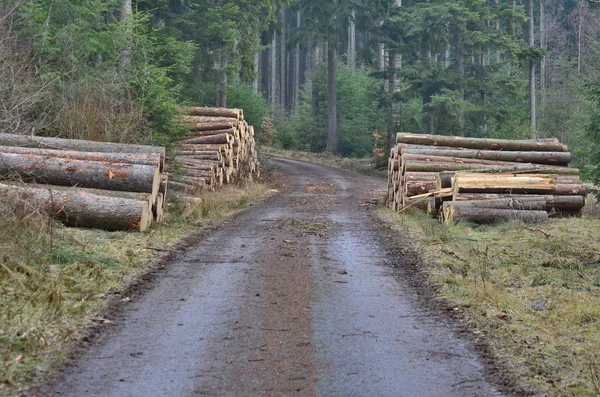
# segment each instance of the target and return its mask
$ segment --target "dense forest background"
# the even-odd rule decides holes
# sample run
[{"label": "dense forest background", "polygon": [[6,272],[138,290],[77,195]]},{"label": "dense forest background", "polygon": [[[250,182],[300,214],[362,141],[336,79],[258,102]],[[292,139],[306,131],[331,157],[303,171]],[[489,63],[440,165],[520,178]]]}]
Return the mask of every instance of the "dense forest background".
[{"label": "dense forest background", "polygon": [[0,4],[0,131],[54,135],[90,139],[168,144],[178,133],[176,111],[180,104],[243,107],[248,120],[259,128],[267,115],[263,138],[283,147],[354,156],[376,155],[384,159],[396,131],[502,138],[556,137],[571,147],[586,177],[600,183],[600,2],[587,0],[458,0],[454,1],[350,0],[315,1],[307,0],[8,0]]}]

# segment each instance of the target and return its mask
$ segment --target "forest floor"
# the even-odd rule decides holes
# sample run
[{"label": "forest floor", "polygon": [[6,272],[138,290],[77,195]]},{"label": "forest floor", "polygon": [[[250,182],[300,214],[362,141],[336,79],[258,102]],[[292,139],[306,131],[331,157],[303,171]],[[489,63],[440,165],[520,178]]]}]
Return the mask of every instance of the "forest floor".
[{"label": "forest floor", "polygon": [[2,255],[0,259],[0,394],[10,394],[48,372],[50,367],[69,355],[71,348],[94,333],[95,328],[112,323],[104,315],[107,308],[129,300],[128,292],[159,267],[164,259],[185,249],[203,234],[213,229],[241,210],[258,203],[277,192],[265,184],[253,183],[241,188],[229,187],[217,192],[201,194],[194,202],[179,201],[171,194],[166,222],[154,226],[146,233],[109,232],[65,227],[30,208],[25,211],[18,205],[0,204],[0,216],[3,220],[3,226],[0,230],[0,246]]}]

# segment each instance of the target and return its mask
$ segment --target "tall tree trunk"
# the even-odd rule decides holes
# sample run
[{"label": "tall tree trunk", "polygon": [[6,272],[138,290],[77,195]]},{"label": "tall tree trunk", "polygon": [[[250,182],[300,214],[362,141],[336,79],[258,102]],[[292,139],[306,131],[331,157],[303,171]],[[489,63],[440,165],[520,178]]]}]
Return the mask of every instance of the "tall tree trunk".
[{"label": "tall tree trunk", "polygon": [[273,35],[270,50],[270,63],[269,67],[270,73],[270,100],[273,111],[276,111],[278,105],[277,94],[277,33],[273,31]]},{"label": "tall tree trunk", "polygon": [[578,18],[578,22],[577,45],[577,71],[580,75],[582,67],[582,39],[583,19],[584,15],[581,0],[577,1]]},{"label": "tall tree trunk", "polygon": [[312,111],[313,121],[317,121],[319,106],[319,86],[314,78],[316,69],[318,67],[320,59],[320,43],[316,42],[313,49],[311,49],[312,52],[310,68],[313,79],[312,84]]},{"label": "tall tree trunk", "polygon": [[[131,63],[131,48],[132,32],[128,27],[125,31],[125,39],[126,45],[120,50],[119,63],[120,67],[123,69],[127,68]],[[133,15],[132,0],[124,0],[120,12],[120,20],[126,23],[130,23]]]},{"label": "tall tree trunk", "polygon": [[[298,41],[296,44],[294,61],[295,59],[294,72],[294,85],[293,92],[294,96],[293,103],[293,109],[295,110],[298,105],[299,98],[300,82],[300,54],[301,56],[300,49],[300,45]],[[299,29],[301,25],[301,13],[302,12],[298,11],[296,17],[296,28]]]},{"label": "tall tree trunk", "polygon": [[348,65],[353,69],[356,65],[356,30],[355,17],[356,15],[354,10],[353,10],[349,19],[348,36]]},{"label": "tall tree trunk", "polygon": [[257,53],[254,56],[254,65],[253,63],[254,71],[254,79],[252,85],[254,94],[258,94],[259,88],[260,65],[260,55],[261,54]]},{"label": "tall tree trunk", "polygon": [[[530,107],[530,133],[532,138],[536,138],[537,134],[536,120],[536,94],[535,79],[536,75],[535,70],[535,64],[532,59],[529,66],[529,85]],[[529,26],[529,32],[528,36],[529,41],[529,45],[533,47],[535,45],[534,36],[534,4],[533,0],[528,0]]]},{"label": "tall tree trunk", "polygon": [[280,97],[279,95],[280,102],[279,106],[281,116],[285,115],[286,109],[287,82],[286,75],[286,20],[285,9],[281,15],[282,28],[280,38],[280,71],[279,75]]},{"label": "tall tree trunk", "polygon": [[[540,0],[540,22],[539,20],[540,28],[540,45],[544,50],[547,48],[546,27],[546,20],[545,11],[544,0]],[[546,58],[545,54],[541,61],[540,70],[540,88],[541,94],[540,98],[543,106],[546,99]]]},{"label": "tall tree trunk", "polygon": [[328,106],[328,124],[327,145],[327,149],[335,155],[339,154],[338,134],[337,117],[337,103],[336,80],[336,50],[333,43],[329,43],[328,48]]},{"label": "tall tree trunk", "polygon": [[[464,101],[465,97],[463,81],[464,75],[464,49],[462,39],[460,36],[457,36],[455,46],[455,70],[458,76],[459,80],[458,86],[459,90],[459,100]],[[461,103],[459,111],[459,126],[461,130],[460,133],[464,134],[465,121],[464,120],[464,110]]]}]

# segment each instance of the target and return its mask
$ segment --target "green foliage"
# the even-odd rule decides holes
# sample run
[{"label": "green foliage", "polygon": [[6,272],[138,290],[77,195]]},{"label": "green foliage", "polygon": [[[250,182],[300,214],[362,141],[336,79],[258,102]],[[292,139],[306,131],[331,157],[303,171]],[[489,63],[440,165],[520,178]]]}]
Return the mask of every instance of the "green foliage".
[{"label": "green foliage", "polygon": [[[340,152],[345,156],[360,157],[370,155],[373,149],[374,141],[372,134],[375,130],[382,131],[386,128],[385,110],[379,107],[379,97],[381,89],[381,82],[370,76],[368,70],[359,68],[353,69],[340,62],[337,66],[337,75],[338,113]],[[327,102],[326,69],[322,67],[310,76],[309,81],[303,86],[298,106],[295,112],[286,120],[278,123],[276,141],[284,148],[294,147],[315,152],[326,150]],[[317,113],[313,116],[313,92],[317,97]]]},{"label": "green foliage", "polygon": [[600,79],[598,79],[587,83],[587,95],[590,101],[590,120],[586,130],[586,135],[589,142],[588,150],[589,162],[585,168],[586,175],[597,185],[600,185]]},{"label": "green foliage", "polygon": [[254,93],[252,86],[246,85],[241,85],[237,86],[230,86],[228,93],[228,107],[244,109],[244,119],[256,129],[255,133],[260,133],[261,126],[263,117],[268,113],[268,107],[265,100],[260,94]]}]

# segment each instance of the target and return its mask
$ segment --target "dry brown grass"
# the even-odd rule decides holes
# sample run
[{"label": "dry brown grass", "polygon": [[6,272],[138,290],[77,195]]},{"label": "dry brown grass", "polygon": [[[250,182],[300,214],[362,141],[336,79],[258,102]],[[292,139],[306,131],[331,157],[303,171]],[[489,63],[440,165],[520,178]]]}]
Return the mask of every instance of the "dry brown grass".
[{"label": "dry brown grass", "polygon": [[600,354],[600,219],[591,217],[553,220],[539,227],[551,237],[520,223],[513,222],[490,226],[481,226],[465,223],[450,226],[442,225],[422,213],[409,211],[401,215],[382,209],[378,214],[405,234],[407,230],[425,259],[431,282],[441,288],[441,293],[481,331],[499,361],[514,378],[522,381],[542,395],[559,396],[597,396],[600,392],[599,374]]},{"label": "dry brown grass", "polygon": [[228,187],[219,192],[202,194],[197,201],[174,199],[165,223],[154,227],[147,233],[107,232],[63,227],[33,207],[4,197],[0,202],[0,217],[3,221],[0,238],[0,394],[14,394],[18,388],[29,383],[62,357],[69,342],[78,339],[91,321],[96,321],[111,295],[142,273],[152,264],[158,251],[167,250],[183,238],[229,217],[275,192],[263,184],[254,183],[243,187]]}]

